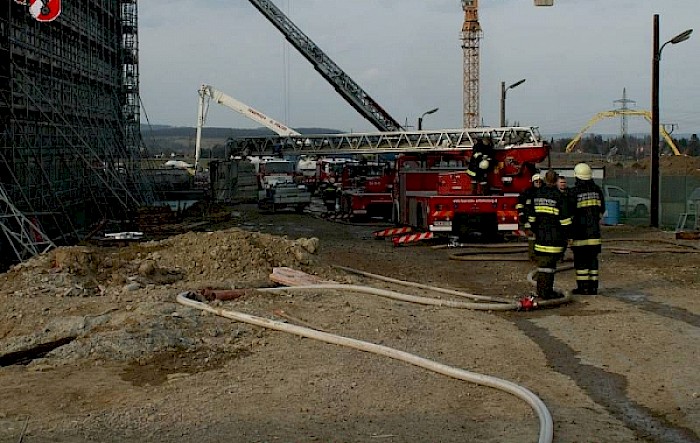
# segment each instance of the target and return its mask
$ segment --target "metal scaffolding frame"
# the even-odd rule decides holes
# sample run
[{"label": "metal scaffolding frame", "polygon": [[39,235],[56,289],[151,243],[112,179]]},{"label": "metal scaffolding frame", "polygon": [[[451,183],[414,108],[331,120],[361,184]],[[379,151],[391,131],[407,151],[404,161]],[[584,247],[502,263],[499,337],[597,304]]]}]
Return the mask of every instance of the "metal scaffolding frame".
[{"label": "metal scaffolding frame", "polygon": [[[37,243],[69,243],[79,240],[102,220],[126,220],[137,206],[153,202],[152,190],[141,174],[140,108],[139,104],[137,0],[76,0],[63,3],[62,14],[54,22],[42,23],[33,19],[25,6],[10,1],[0,4],[0,184],[4,205],[0,210],[3,220],[17,216],[32,222],[6,224],[0,239],[0,251],[26,249],[18,239],[37,239]],[[9,225],[20,232],[8,233]]]}]

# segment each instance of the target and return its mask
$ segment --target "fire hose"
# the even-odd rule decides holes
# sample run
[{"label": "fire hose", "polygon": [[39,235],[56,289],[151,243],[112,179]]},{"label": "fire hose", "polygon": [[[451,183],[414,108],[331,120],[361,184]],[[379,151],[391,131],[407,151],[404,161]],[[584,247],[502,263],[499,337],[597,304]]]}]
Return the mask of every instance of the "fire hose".
[{"label": "fire hose", "polygon": [[439,363],[410,353],[385,346],[328,333],[309,328],[276,321],[235,311],[231,311],[213,307],[207,304],[196,301],[189,298],[190,292],[184,292],[177,295],[177,300],[180,304],[234,320],[303,337],[388,357],[423,368],[442,375],[469,382],[498,389],[511,394],[524,401],[534,410],[538,417],[540,426],[538,443],[551,443],[553,439],[553,421],[550,413],[543,401],[528,389],[509,381],[490,376],[469,371]]}]

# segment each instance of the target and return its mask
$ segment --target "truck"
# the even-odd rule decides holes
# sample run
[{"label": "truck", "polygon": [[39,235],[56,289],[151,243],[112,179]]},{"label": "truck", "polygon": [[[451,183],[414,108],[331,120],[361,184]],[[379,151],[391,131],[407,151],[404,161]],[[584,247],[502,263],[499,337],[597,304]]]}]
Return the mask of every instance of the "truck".
[{"label": "truck", "polygon": [[495,164],[488,174],[486,191],[478,195],[473,190],[471,177],[467,172],[473,149],[457,151],[448,150],[436,151],[423,154],[400,154],[396,160],[396,180],[393,190],[393,219],[396,225],[408,226],[440,236],[462,239],[476,236],[491,239],[516,232],[518,228],[518,212],[516,208],[518,196],[531,185],[531,178],[536,170],[536,164],[546,159],[549,153],[549,144],[541,139],[536,128],[514,127],[515,128],[482,129],[481,137],[491,137],[494,145]]},{"label": "truck", "polygon": [[274,158],[264,158],[256,162],[255,161],[259,187],[258,198],[258,209],[265,211],[276,212],[283,209],[292,208],[299,213],[311,204],[311,194],[304,184],[299,183],[296,163],[290,160]]},{"label": "truck", "polygon": [[[385,154],[394,158],[394,181],[391,191],[392,204],[391,219],[397,225],[441,236],[460,237],[478,233],[488,236],[511,233],[518,230],[518,220],[516,207],[518,195],[531,185],[531,177],[537,170],[536,165],[549,156],[549,144],[542,139],[537,127],[517,126],[513,127],[487,127],[414,131],[303,135],[304,143],[295,143],[300,137],[279,137],[293,155],[314,155],[330,157],[372,155]],[[476,192],[471,191],[472,185],[467,169],[477,142],[486,137],[490,138],[494,150],[492,164],[488,170],[486,187],[478,186]],[[270,153],[273,145],[269,139],[248,137],[236,139],[237,145],[251,152]],[[336,205],[337,190],[329,193],[328,207]],[[336,175],[327,180],[338,184]]]},{"label": "truck", "polygon": [[378,218],[390,220],[393,204],[392,190],[394,185],[396,172],[391,162],[361,162],[349,162],[344,165],[341,176],[341,189],[339,210],[341,214],[353,219],[370,218]]},{"label": "truck", "polygon": [[639,218],[648,217],[650,213],[650,199],[631,195],[621,187],[612,185],[603,185],[602,188],[606,202],[618,202],[619,205],[620,215],[629,218]]}]

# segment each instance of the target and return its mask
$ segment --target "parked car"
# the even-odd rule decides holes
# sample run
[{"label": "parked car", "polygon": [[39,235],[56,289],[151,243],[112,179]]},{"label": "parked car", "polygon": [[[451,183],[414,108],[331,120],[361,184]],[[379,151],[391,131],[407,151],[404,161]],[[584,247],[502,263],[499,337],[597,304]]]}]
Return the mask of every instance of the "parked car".
[{"label": "parked car", "polygon": [[611,185],[604,185],[603,190],[606,202],[616,201],[619,203],[620,215],[632,218],[638,218],[647,217],[650,212],[650,200],[642,197],[632,196],[625,190],[617,186]]}]

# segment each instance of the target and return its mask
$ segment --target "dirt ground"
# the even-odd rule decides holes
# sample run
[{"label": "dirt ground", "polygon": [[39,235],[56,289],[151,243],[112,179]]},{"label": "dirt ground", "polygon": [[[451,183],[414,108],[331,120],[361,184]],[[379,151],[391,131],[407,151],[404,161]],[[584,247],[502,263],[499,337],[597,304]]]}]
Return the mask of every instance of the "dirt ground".
[{"label": "dirt ground", "polygon": [[[381,226],[341,224],[304,214],[259,214],[253,207],[236,207],[231,224],[213,232],[192,232],[166,239],[112,247],[82,246],[56,249],[0,276],[0,442],[495,442],[508,443],[538,441],[539,418],[525,402],[502,390],[450,378],[397,360],[239,322],[184,306],[175,300],[179,293],[207,288],[246,289],[276,286],[267,279],[273,267],[287,266],[338,282],[372,286],[441,299],[468,300],[354,275],[331,266],[339,265],[400,279],[515,301],[533,290],[526,277],[533,265],[491,254],[470,260],[454,254],[480,251],[474,248],[441,248],[423,244],[397,247],[372,235]],[[601,259],[601,295],[581,297],[564,306],[523,312],[429,306],[343,290],[273,293],[242,290],[234,300],[210,302],[217,307],[301,325],[401,350],[447,365],[513,382],[534,392],[548,407],[554,422],[554,442],[699,442],[700,430],[700,240],[675,240],[673,233],[622,226],[605,227],[606,241]],[[557,274],[557,286],[570,290],[575,284],[572,270]]]}]

